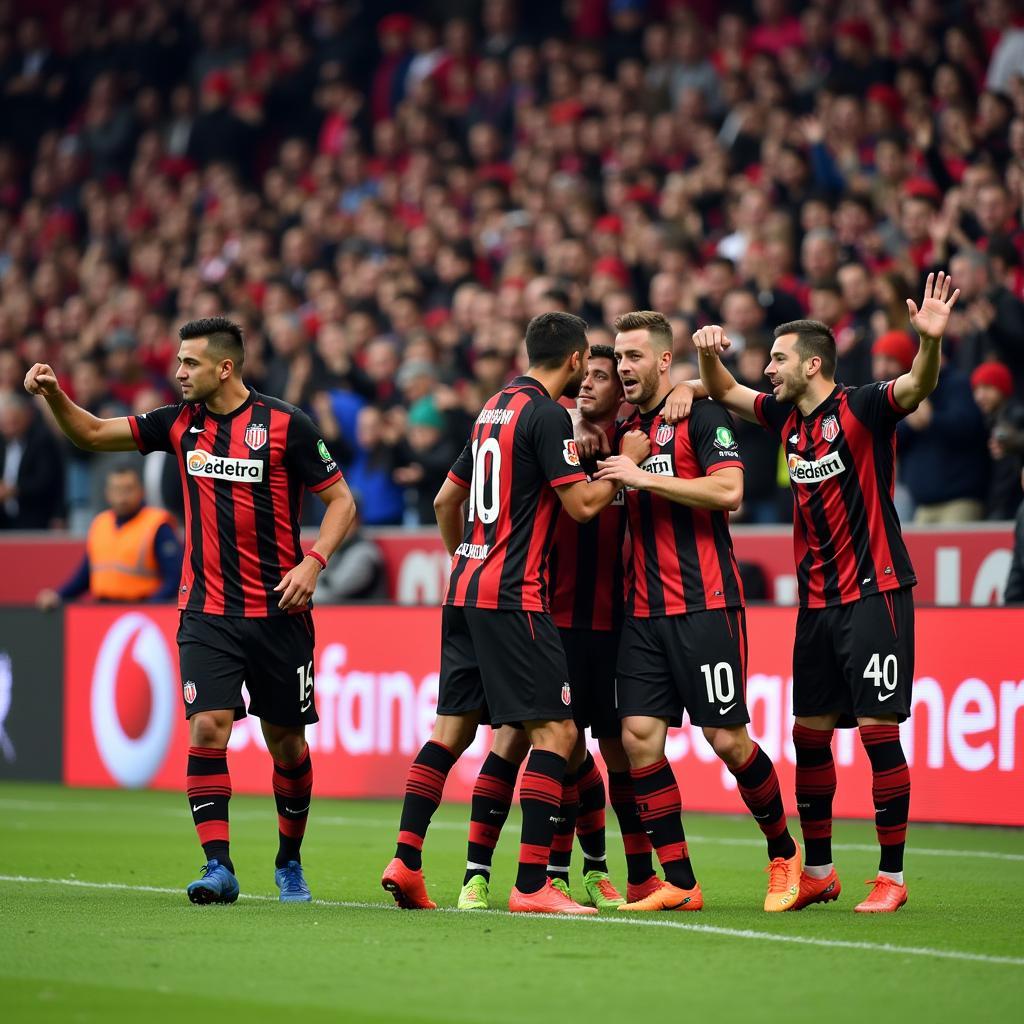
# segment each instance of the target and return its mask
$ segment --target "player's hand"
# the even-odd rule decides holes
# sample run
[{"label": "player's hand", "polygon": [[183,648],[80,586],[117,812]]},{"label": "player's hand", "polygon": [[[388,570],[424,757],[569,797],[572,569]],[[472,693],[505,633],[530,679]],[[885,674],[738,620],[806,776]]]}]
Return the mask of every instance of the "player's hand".
[{"label": "player's hand", "polygon": [[929,274],[925,285],[923,301],[919,310],[911,298],[906,299],[912,325],[922,341],[940,342],[949,319],[951,311],[961,291],[957,289],[949,296],[951,278],[941,270],[937,275],[933,273]]},{"label": "player's hand", "polygon": [[25,376],[24,386],[31,395],[42,395],[46,397],[56,396],[60,390],[56,376],[51,366],[44,363],[35,363]]},{"label": "player's hand", "polygon": [[695,396],[695,390],[685,382],[680,382],[673,389],[668,396],[662,412],[662,418],[668,424],[673,425],[687,418],[691,411]]},{"label": "player's hand", "polygon": [[43,611],[50,611],[55,609],[60,606],[61,600],[58,594],[55,590],[47,588],[39,592],[36,599],[36,604],[37,608]]},{"label": "player's hand", "polygon": [[574,435],[578,453],[581,458],[595,458],[602,454],[609,455],[611,451],[606,432],[577,416],[574,423]]},{"label": "player's hand", "polygon": [[718,325],[708,325],[697,330],[692,336],[692,341],[699,355],[713,358],[717,358],[730,348],[732,343],[726,336],[722,327]]},{"label": "player's hand", "polygon": [[288,572],[274,589],[275,592],[283,592],[278,606],[282,611],[307,605],[312,597],[318,577],[322,567],[314,558],[306,557],[296,566]]},{"label": "player's hand", "polygon": [[651,450],[650,439],[645,432],[637,430],[631,430],[623,436],[621,444],[621,455],[629,459],[635,464],[640,465],[649,455]]},{"label": "player's hand", "polygon": [[594,479],[610,481],[626,487],[640,488],[649,474],[639,468],[637,464],[626,455],[613,455],[613,456],[598,462],[598,471]]}]

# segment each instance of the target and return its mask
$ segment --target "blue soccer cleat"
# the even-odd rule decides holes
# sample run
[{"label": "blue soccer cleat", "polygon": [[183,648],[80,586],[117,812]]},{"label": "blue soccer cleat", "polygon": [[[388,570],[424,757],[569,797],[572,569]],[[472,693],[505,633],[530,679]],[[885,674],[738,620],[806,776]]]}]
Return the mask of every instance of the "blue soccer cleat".
[{"label": "blue soccer cleat", "polygon": [[286,865],[275,870],[275,882],[280,890],[280,902],[309,902],[312,898],[310,890],[305,880],[301,863],[295,860],[290,860]]},{"label": "blue soccer cleat", "polygon": [[216,859],[210,859],[202,869],[201,878],[189,884],[186,891],[190,901],[196,904],[232,904],[239,898],[239,884],[236,876]]}]

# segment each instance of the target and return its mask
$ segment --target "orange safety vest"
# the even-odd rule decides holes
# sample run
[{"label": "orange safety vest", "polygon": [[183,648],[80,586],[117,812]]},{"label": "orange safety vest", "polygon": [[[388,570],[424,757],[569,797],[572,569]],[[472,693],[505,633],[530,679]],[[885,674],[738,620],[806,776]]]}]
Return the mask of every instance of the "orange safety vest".
[{"label": "orange safety vest", "polygon": [[170,514],[160,509],[144,507],[134,516],[119,526],[113,510],[107,510],[99,514],[90,527],[86,545],[90,568],[90,594],[100,600],[127,602],[147,599],[159,590],[161,583],[159,568],[154,549],[157,530],[164,524],[173,525],[174,521]]}]

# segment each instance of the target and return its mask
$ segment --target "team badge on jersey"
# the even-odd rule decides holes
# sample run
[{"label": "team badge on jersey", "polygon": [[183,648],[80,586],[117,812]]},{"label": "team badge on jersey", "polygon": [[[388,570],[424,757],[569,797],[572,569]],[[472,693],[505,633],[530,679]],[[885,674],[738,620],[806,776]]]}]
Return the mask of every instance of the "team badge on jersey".
[{"label": "team badge on jersey", "polygon": [[563,443],[563,457],[565,462],[572,467],[580,467],[580,460],[578,451],[576,441],[572,439],[565,439]]},{"label": "team badge on jersey", "polygon": [[252,450],[258,450],[266,443],[268,436],[268,431],[266,425],[255,423],[250,423],[247,427],[244,436],[245,444]]},{"label": "team badge on jersey", "polygon": [[561,699],[563,703],[567,707],[571,705],[571,691],[569,683],[564,682],[561,691]]},{"label": "team badge on jersey", "polygon": [[674,436],[674,426],[664,423],[658,426],[655,436],[655,442],[658,446],[662,447],[668,444]]},{"label": "team badge on jersey", "polygon": [[839,424],[835,415],[829,415],[823,419],[821,426],[821,433],[823,438],[827,443],[831,443],[838,437],[840,430]]},{"label": "team badge on jersey", "polygon": [[188,679],[183,685],[183,696],[186,703],[190,705],[195,701],[197,694],[197,688],[195,683]]}]

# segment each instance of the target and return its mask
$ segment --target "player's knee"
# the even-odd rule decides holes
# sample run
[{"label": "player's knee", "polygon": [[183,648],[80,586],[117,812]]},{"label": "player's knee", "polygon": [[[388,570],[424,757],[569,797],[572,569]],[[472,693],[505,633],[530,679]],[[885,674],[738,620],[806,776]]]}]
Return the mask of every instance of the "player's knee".
[{"label": "player's knee", "polygon": [[653,731],[637,725],[624,725],[622,732],[622,744],[626,757],[631,765],[646,764],[656,753],[656,739]]},{"label": "player's knee", "polygon": [[189,720],[190,736],[190,741],[193,746],[215,748],[221,748],[225,746],[230,734],[230,727],[226,730],[221,722],[213,715],[200,713],[195,715]]},{"label": "player's knee", "polygon": [[449,749],[458,759],[472,743],[475,737],[479,718],[479,714],[470,716],[439,715],[436,719],[434,728],[430,739],[441,744]]},{"label": "player's knee", "polygon": [[753,744],[744,728],[734,729],[726,729],[704,728],[703,733],[719,758],[730,768],[738,768],[743,765],[753,751]]},{"label": "player's knee", "polygon": [[498,756],[511,763],[517,764],[522,762],[527,755],[530,747],[530,742],[525,730],[511,726],[503,726],[495,732],[492,745],[492,751]]},{"label": "player's knee", "polygon": [[562,721],[550,721],[542,723],[530,723],[528,730],[531,743],[534,748],[548,750],[561,756],[568,762],[570,759],[578,737],[578,732],[574,722],[570,719]]}]

